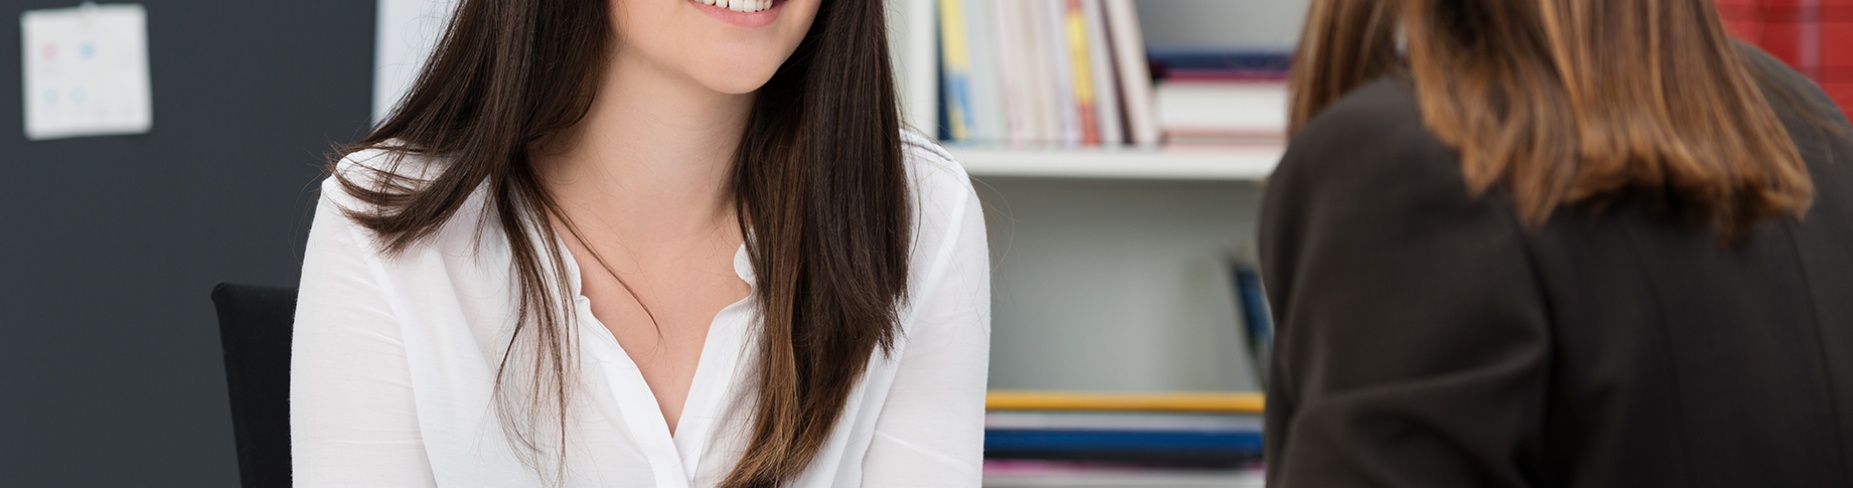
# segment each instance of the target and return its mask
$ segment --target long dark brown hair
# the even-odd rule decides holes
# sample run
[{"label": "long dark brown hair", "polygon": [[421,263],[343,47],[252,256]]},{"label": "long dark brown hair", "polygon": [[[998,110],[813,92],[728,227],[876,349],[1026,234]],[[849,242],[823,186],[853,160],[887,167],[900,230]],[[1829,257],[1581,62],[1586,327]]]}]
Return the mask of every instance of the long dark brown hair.
[{"label": "long dark brown hair", "polygon": [[1813,185],[1797,149],[1759,88],[1757,75],[1724,30],[1711,0],[1316,0],[1310,10],[1292,74],[1291,133],[1349,91],[1386,73],[1405,73],[1412,79],[1426,128],[1459,153],[1464,177],[1476,195],[1494,186],[1505,186],[1525,223],[1540,226],[1557,208],[1580,202],[1606,200],[1626,193],[1656,195],[1716,227],[1728,238],[1741,234],[1757,221],[1781,215],[1801,215],[1812,201]]},{"label": "long dark brown hair", "polygon": [[[825,0],[801,46],[760,90],[736,153],[731,184],[756,283],[756,302],[763,317],[757,339],[757,388],[749,446],[722,486],[775,487],[803,470],[828,438],[850,392],[876,350],[887,351],[897,333],[897,310],[905,294],[912,210],[903,168],[900,127],[881,0]],[[477,191],[484,193],[483,225],[498,228],[512,253],[517,305],[509,345],[497,372],[498,409],[519,451],[536,459],[549,451],[564,459],[565,418],[574,372],[573,294],[549,219],[562,214],[537,176],[531,153],[543,141],[575,125],[590,109],[614,34],[607,0],[463,0],[432,56],[397,111],[344,153],[383,148],[398,156],[417,154],[437,167],[419,178],[398,172],[398,161],[360,178],[330,169],[343,188],[371,208],[350,210],[348,216],[375,233],[384,252],[398,253],[436,232]],[[553,436],[539,432],[544,426],[560,429]]]}]

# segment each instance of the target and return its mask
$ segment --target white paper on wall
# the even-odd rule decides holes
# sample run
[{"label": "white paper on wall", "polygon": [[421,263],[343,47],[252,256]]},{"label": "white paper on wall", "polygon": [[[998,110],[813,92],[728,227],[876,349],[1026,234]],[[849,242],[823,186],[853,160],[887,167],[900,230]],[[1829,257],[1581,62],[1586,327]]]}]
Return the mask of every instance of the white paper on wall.
[{"label": "white paper on wall", "polygon": [[85,5],[79,7],[28,11],[21,15],[25,132],[29,141],[84,136],[146,133],[151,127],[151,103],[145,10],[138,4]]}]

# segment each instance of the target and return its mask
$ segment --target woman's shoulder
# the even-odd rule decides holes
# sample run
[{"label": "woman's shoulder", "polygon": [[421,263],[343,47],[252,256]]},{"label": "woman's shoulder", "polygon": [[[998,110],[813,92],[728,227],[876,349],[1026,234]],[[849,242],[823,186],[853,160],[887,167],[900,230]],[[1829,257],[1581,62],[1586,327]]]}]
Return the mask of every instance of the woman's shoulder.
[{"label": "woman's shoulder", "polygon": [[1382,188],[1382,181],[1423,181],[1464,188],[1457,154],[1429,131],[1423,121],[1412,81],[1405,76],[1392,74],[1383,76],[1357,87],[1310,119],[1290,140],[1286,154],[1270,181],[1285,179],[1326,181],[1337,180],[1356,180],[1364,188]]},{"label": "woman's shoulder", "polygon": [[1793,122],[1803,121],[1811,123],[1819,122],[1845,125],[1847,119],[1830,96],[1817,84],[1805,75],[1758,47],[1741,41],[1734,41],[1739,54],[1755,76],[1765,94],[1765,98],[1775,112],[1789,125],[1801,125]]},{"label": "woman's shoulder", "polygon": [[918,211],[929,217],[937,213],[958,212],[975,194],[970,178],[965,169],[946,149],[926,137],[904,130],[901,137],[905,164],[913,200]]},{"label": "woman's shoulder", "polygon": [[1845,164],[1836,162],[1846,156],[1844,147],[1853,142],[1853,126],[1835,101],[1818,84],[1775,57],[1754,46],[1739,41],[1737,47],[1763,92],[1764,97],[1808,165],[1817,183],[1817,199],[1821,192],[1840,191],[1849,172]]},{"label": "woman's shoulder", "polygon": [[371,192],[385,192],[402,193],[414,190],[435,176],[440,168],[434,157],[389,141],[388,143],[355,149],[348,152],[335,162],[322,186],[324,196],[344,205],[360,205],[360,194]]},{"label": "woman's shoulder", "polygon": [[909,182],[909,191],[915,216],[913,239],[915,260],[939,255],[973,227],[982,233],[983,219],[982,205],[964,167],[945,149],[928,138],[905,131],[902,136],[904,158]]},{"label": "woman's shoulder", "polygon": [[[329,175],[321,182],[321,200],[318,205],[327,207],[330,211],[327,218],[318,217],[315,226],[337,226],[351,228],[348,232],[366,236],[378,236],[360,221],[366,216],[379,214],[382,210],[381,202],[398,199],[415,193],[439,175],[443,168],[443,158],[393,144],[388,144],[349,151],[333,164]],[[481,211],[481,188],[465,197],[466,201],[458,207],[438,230],[404,250],[400,254],[419,248],[445,247],[452,245],[448,241],[472,238],[467,233],[450,232],[457,222],[475,223]]]},{"label": "woman's shoulder", "polygon": [[901,137],[905,164],[910,178],[916,186],[933,185],[950,185],[956,187],[971,187],[969,177],[965,170],[946,149],[926,137],[910,131],[903,131]]}]

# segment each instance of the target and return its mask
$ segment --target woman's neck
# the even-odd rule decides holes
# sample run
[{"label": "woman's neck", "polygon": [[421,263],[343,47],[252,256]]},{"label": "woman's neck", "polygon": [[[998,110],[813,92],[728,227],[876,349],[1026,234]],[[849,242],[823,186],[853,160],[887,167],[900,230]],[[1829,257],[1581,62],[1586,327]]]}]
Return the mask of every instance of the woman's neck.
[{"label": "woman's neck", "polygon": [[579,226],[596,225],[623,236],[695,237],[695,233],[713,233],[717,225],[734,226],[731,179],[734,158],[753,100],[753,95],[719,93],[678,74],[667,72],[644,59],[617,53],[608,67],[589,111],[540,162],[547,186],[568,213],[581,220],[594,215],[599,222],[579,222]]}]

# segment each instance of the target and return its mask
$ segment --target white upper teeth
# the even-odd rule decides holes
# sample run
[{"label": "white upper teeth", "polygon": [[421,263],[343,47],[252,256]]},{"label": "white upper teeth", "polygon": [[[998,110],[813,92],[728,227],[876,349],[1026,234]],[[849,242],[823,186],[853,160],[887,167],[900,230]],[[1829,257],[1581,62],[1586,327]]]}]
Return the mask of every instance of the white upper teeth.
[{"label": "white upper teeth", "polygon": [[754,12],[766,10],[770,8],[773,0],[697,0],[704,4],[711,5],[739,12]]}]

